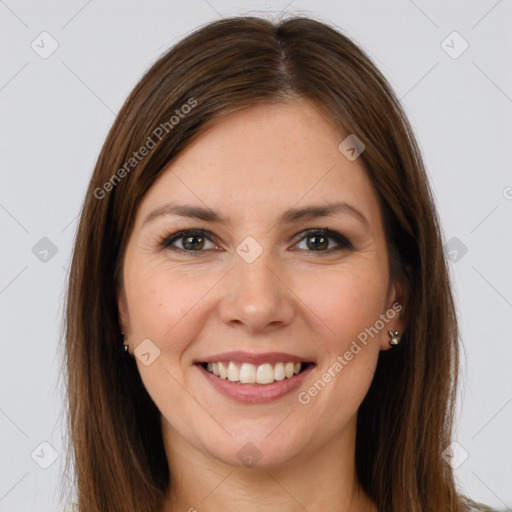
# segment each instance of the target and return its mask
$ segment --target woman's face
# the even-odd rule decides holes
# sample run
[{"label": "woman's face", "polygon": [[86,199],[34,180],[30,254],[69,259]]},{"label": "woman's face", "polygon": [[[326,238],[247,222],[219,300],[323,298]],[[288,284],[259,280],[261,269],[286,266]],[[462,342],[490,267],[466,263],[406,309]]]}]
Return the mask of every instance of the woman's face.
[{"label": "woman's face", "polygon": [[[359,158],[348,158],[337,148],[347,136],[340,134],[311,102],[300,100],[287,103],[254,107],[228,116],[186,148],[151,187],[140,204],[124,258],[122,282],[118,293],[121,322],[145,387],[161,412],[166,446],[178,447],[232,464],[272,466],[301,460],[355,434],[356,413],[372,381],[380,351],[390,348],[388,331],[404,328],[395,301],[401,301],[400,290],[390,281],[385,236],[377,196]],[[328,213],[327,205],[342,204]]]}]

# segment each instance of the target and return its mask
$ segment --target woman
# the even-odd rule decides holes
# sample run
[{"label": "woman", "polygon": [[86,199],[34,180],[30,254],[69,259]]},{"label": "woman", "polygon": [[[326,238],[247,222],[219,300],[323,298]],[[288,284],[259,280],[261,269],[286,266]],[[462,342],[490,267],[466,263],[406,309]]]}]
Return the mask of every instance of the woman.
[{"label": "woman", "polygon": [[181,41],[147,71],[122,108],[100,153],[83,207],[72,263],[67,304],[67,352],[70,430],[80,512],[211,510],[316,510],[380,512],[461,511],[485,509],[457,494],[449,456],[458,363],[458,330],[437,216],[418,148],[408,122],[388,83],[360,48],[333,28],[308,18],[292,18],[276,24],[249,16],[212,22]]}]

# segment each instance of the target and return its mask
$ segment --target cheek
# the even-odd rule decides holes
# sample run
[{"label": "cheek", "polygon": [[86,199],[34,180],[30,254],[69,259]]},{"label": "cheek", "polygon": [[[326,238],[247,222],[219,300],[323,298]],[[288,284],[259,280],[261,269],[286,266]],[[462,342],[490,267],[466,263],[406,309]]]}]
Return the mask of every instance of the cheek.
[{"label": "cheek", "polygon": [[[323,358],[311,386],[303,390],[300,402],[317,418],[323,418],[328,414],[332,419],[332,430],[346,423],[352,415],[356,413],[372,382],[380,351],[379,339],[383,332],[367,334],[384,312],[387,277],[382,262],[376,258],[371,261],[367,258],[359,264],[347,265],[326,274],[318,272],[304,276],[302,295],[307,297],[307,305],[320,319],[317,339],[322,345]],[[330,435],[331,429],[325,435]]]},{"label": "cheek", "polygon": [[372,264],[344,266],[330,272],[321,271],[305,273],[300,279],[300,286],[297,295],[305,298],[304,302],[321,322],[319,327],[325,335],[319,335],[319,341],[323,340],[325,350],[331,354],[343,352],[349,348],[352,341],[364,330],[374,325],[385,306],[385,296],[387,283],[386,276],[382,271],[380,263],[377,261]]},{"label": "cheek", "polygon": [[165,417],[173,419],[174,428],[186,429],[187,414],[175,415],[175,407],[178,403],[183,411],[191,407],[191,403],[181,384],[184,361],[182,357],[188,346],[195,338],[200,327],[199,322],[193,321],[200,309],[200,304],[194,307],[204,293],[202,286],[193,285],[193,277],[182,271],[162,265],[152,265],[146,261],[134,258],[126,268],[126,287],[134,347],[137,347],[142,340],[151,339],[161,352],[147,367],[136,357],[137,368],[146,390]]},{"label": "cheek", "polygon": [[157,340],[161,344],[166,338],[179,339],[176,335],[169,336],[171,332],[180,330],[188,322],[183,321],[205,293],[204,290],[207,283],[200,283],[187,273],[175,268],[167,268],[161,265],[151,266],[142,261],[134,261],[132,267],[128,272],[130,287],[127,287],[127,292],[131,323],[133,330],[137,335]]}]

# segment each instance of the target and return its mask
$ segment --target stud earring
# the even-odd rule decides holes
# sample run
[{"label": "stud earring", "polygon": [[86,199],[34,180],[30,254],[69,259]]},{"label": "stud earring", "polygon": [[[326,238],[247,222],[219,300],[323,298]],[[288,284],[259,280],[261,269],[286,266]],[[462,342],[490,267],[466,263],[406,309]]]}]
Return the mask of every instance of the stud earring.
[{"label": "stud earring", "polygon": [[388,333],[390,337],[389,344],[393,346],[395,346],[399,344],[401,339],[400,335],[398,331],[388,331]]}]

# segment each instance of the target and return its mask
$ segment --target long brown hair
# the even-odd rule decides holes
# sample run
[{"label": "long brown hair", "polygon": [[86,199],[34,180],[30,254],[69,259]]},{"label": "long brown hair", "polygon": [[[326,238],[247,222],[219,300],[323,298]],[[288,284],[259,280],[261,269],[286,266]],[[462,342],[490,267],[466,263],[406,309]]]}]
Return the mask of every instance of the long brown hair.
[{"label": "long brown hair", "polygon": [[315,101],[343,134],[355,134],[366,146],[361,157],[379,198],[384,219],[392,278],[401,280],[409,294],[405,314],[407,329],[398,348],[381,353],[374,380],[357,414],[356,469],[360,484],[382,512],[461,512],[469,509],[471,503],[457,493],[452,470],[440,455],[450,445],[458,366],[458,328],[437,214],[418,147],[403,110],[385,78],[358,46],[336,29],[310,18],[296,17],[274,22],[254,17],[234,17],[210,23],[192,33],[158,59],[143,76],[122,107],[102,147],[83,205],[72,260],[66,306],[66,376],[69,401],[68,424],[70,433],[69,464],[73,462],[79,512],[153,512],[160,509],[171,480],[162,439],[160,413],[143,386],[134,359],[122,356],[116,292],[124,250],[142,197],[164,169],[195,138],[228,113],[255,105],[304,97]]}]

